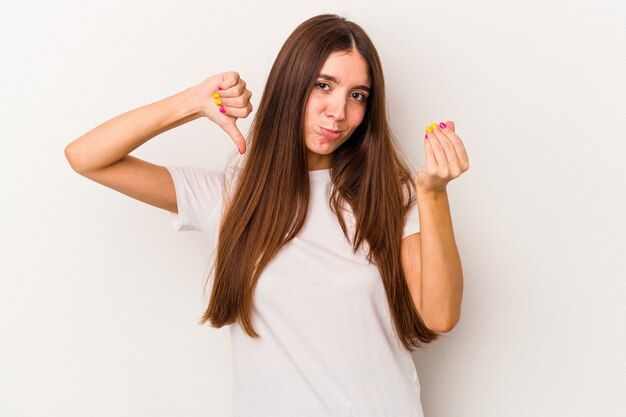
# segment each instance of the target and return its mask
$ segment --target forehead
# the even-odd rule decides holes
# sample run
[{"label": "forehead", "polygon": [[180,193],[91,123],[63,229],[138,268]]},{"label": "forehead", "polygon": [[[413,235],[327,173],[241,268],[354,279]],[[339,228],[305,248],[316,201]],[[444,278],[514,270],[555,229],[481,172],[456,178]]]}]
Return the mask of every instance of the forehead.
[{"label": "forehead", "polygon": [[367,61],[357,52],[353,51],[347,53],[343,51],[331,53],[320,70],[320,75],[324,75],[330,79],[334,78],[334,81],[339,84],[370,86],[370,80]]}]

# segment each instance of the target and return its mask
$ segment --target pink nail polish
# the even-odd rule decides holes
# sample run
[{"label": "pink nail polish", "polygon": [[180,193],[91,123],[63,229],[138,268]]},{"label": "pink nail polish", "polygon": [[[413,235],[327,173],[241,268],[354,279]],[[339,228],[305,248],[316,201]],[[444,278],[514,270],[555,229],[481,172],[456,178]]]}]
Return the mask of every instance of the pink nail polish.
[{"label": "pink nail polish", "polygon": [[225,109],[222,105],[220,108],[220,112],[223,113],[225,113]]},{"label": "pink nail polish", "polygon": [[446,124],[442,122],[439,124],[440,128],[442,128],[442,129],[446,127]]},{"label": "pink nail polish", "polygon": [[428,139],[427,134],[425,134],[425,139]]},{"label": "pink nail polish", "polygon": [[218,85],[218,90],[222,90],[220,85],[219,87]]}]

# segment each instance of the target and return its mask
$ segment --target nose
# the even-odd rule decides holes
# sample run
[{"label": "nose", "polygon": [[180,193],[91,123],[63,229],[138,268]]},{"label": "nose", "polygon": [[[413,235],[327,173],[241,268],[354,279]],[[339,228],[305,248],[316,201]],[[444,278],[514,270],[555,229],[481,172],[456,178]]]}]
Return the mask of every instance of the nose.
[{"label": "nose", "polygon": [[328,117],[331,117],[338,121],[343,120],[345,116],[346,98],[341,94],[333,94],[328,100],[326,104],[326,110],[325,112]]}]

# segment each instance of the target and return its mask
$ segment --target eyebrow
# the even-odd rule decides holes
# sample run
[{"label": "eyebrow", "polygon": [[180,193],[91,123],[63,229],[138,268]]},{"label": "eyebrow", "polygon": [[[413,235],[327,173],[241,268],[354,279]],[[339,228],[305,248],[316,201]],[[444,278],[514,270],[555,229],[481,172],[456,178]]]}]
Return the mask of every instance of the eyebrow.
[{"label": "eyebrow", "polygon": [[[320,74],[319,77],[320,78],[331,81],[337,84],[339,84],[339,82],[337,78],[333,76],[325,74]],[[353,88],[362,89],[368,92],[369,94],[370,90],[370,87],[363,85],[358,85]]]}]

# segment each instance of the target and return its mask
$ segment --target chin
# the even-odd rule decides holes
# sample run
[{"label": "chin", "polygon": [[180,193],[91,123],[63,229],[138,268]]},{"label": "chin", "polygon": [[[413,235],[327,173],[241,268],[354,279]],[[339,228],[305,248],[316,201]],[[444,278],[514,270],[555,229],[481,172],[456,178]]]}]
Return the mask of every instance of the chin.
[{"label": "chin", "polygon": [[321,154],[327,154],[332,153],[336,147],[335,143],[321,139],[323,140],[314,139],[310,143],[306,143],[306,146],[309,151]]}]

